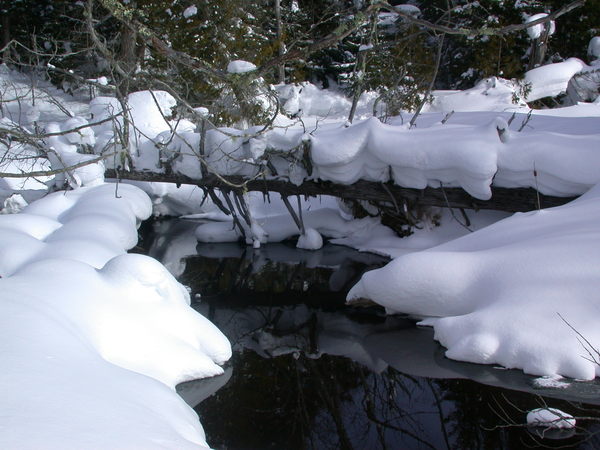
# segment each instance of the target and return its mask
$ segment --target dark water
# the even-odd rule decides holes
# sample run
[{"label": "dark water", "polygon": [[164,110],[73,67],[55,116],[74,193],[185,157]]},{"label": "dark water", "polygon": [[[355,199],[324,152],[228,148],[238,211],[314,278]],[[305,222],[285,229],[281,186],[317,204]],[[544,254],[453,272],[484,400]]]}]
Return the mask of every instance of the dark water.
[{"label": "dark water", "polygon": [[235,353],[223,376],[181,384],[177,391],[197,411],[211,447],[227,449],[343,449],[519,449],[533,447],[600,449],[600,420],[579,421],[576,431],[530,430],[522,425],[528,410],[547,405],[577,416],[600,417],[600,383],[566,380],[563,387],[544,387],[542,381],[518,371],[452,361],[444,358],[444,349],[434,341],[431,329],[418,327],[409,318],[386,316],[380,308],[356,309],[342,305],[346,292],[364,271],[383,265],[386,259],[330,244],[318,252],[297,251],[292,244],[271,244],[257,251],[235,244],[197,245],[193,236],[194,223],[182,221],[147,223],[141,245],[147,253],[162,261],[192,291],[193,307],[213,321],[229,337]]}]

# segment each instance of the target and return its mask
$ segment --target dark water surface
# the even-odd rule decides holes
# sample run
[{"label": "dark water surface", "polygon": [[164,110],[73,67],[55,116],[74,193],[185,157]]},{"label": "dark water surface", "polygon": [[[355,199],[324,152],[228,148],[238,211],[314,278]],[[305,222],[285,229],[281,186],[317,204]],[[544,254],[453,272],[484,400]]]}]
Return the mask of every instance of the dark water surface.
[{"label": "dark water surface", "polygon": [[547,405],[577,416],[600,417],[600,383],[563,380],[561,386],[512,370],[453,361],[444,357],[444,349],[433,340],[432,329],[418,327],[406,317],[386,316],[380,308],[357,309],[343,306],[345,294],[364,271],[384,265],[387,259],[331,244],[316,252],[297,250],[293,244],[270,244],[258,250],[236,244],[197,244],[193,234],[194,222],[173,220],[145,224],[140,249],[163,262],[180,281],[191,288],[194,308],[212,320],[230,340],[235,353],[222,376],[178,385],[178,392],[197,411],[211,447],[226,449],[446,449],[519,449],[534,447],[600,449],[600,421],[579,421],[576,431],[529,430],[523,425],[528,410]]}]

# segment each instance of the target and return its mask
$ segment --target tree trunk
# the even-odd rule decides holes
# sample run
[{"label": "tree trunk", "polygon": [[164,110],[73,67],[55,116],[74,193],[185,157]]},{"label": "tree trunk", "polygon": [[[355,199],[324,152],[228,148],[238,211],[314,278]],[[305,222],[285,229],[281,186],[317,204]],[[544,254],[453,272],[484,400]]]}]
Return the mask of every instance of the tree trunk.
[{"label": "tree trunk", "polygon": [[[281,17],[281,9],[280,0],[275,0],[275,11],[277,31],[278,51],[278,56],[282,57],[284,53],[283,30],[283,25]],[[285,65],[282,61],[278,65],[278,83],[282,84],[285,83]]]},{"label": "tree trunk", "polygon": [[[279,179],[245,179],[240,176],[223,176],[222,178],[232,184],[227,184],[211,173],[203,179],[193,179],[184,175],[174,174],[170,175],[148,172],[118,172],[109,168],[105,174],[107,178],[118,178],[127,180],[166,182],[178,184],[187,184],[216,189],[235,190],[231,185],[241,186],[245,182],[246,191],[277,192],[286,196],[305,195],[309,196],[330,195],[344,199],[359,200],[396,203],[400,205],[405,201],[412,206],[416,205],[473,209],[488,209],[512,212],[522,212],[538,210],[538,192],[531,188],[508,188],[492,187],[492,198],[488,200],[480,200],[472,197],[461,188],[434,188],[428,187],[422,190],[402,187],[389,183],[384,186],[379,182],[372,182],[361,180],[351,185],[336,184],[328,181],[306,181],[298,185]],[[562,205],[574,199],[574,197],[556,197],[539,194],[539,203],[542,208],[547,208]]]},{"label": "tree trunk", "polygon": [[[10,41],[10,21],[8,15],[5,14],[1,16],[0,26],[1,24],[2,31],[0,39],[0,48],[5,48]],[[10,59],[10,53],[7,47],[0,56],[5,63]]]}]

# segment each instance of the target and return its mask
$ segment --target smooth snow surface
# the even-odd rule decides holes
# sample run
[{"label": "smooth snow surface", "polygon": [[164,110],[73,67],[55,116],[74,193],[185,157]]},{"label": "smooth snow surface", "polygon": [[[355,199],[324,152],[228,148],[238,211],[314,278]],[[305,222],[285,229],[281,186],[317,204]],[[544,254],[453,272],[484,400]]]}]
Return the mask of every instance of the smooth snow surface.
[{"label": "smooth snow surface", "polygon": [[545,65],[538,67],[526,72],[524,82],[532,88],[527,94],[527,101],[532,101],[546,97],[553,97],[565,92],[569,82],[574,75],[580,72],[588,66],[580,60],[576,58],[570,58],[563,62]]},{"label": "smooth snow surface", "polygon": [[95,187],[55,193],[27,206],[21,214],[0,215],[0,353],[4,365],[0,375],[0,393],[5,419],[0,427],[0,448],[175,448],[180,449],[206,446],[204,434],[196,415],[173,391],[178,382],[224,373],[220,365],[230,357],[231,351],[228,341],[210,322],[189,307],[189,294],[160,263],[146,256],[124,253],[137,242],[136,225],[151,214],[151,203],[145,194],[134,186],[105,184]]},{"label": "smooth snow surface", "polygon": [[319,232],[313,228],[307,228],[304,233],[299,236],[297,244],[297,248],[309,250],[316,250],[320,249],[323,245],[323,239]]},{"label": "smooth snow surface", "polygon": [[556,408],[539,408],[528,412],[526,419],[528,425],[547,428],[556,428],[560,429],[569,428],[574,428],[576,425],[576,420],[570,415]]},{"label": "smooth snow surface", "polygon": [[600,258],[600,230],[596,225],[600,219],[600,185],[576,200],[560,207],[512,216],[474,233],[427,250],[399,257],[383,268],[367,273],[348,295],[350,302],[366,297],[384,306],[391,312],[407,313],[426,318],[421,324],[434,326],[436,339],[448,349],[446,355],[453,359],[522,369],[527,373],[539,375],[560,375],[581,379],[593,379],[600,371],[600,367],[587,358],[587,350],[577,337],[580,332],[594,349],[600,348],[600,332],[594,319],[598,313],[597,293],[600,289]]}]

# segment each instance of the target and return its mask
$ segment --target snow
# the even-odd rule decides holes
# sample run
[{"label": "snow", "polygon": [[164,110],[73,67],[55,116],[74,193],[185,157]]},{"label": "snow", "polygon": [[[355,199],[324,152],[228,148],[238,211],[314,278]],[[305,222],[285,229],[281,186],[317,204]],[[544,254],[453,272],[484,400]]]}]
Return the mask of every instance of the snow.
[{"label": "snow", "polygon": [[[455,217],[452,216],[452,212],[445,208],[435,208],[430,211],[429,217],[424,217],[421,228],[414,229],[411,235],[401,239],[390,229],[380,224],[376,224],[369,228],[365,228],[363,232],[357,232],[344,238],[331,239],[331,243],[349,246],[360,250],[394,258],[413,252],[427,249],[461,237],[492,224],[509,216],[509,213],[498,211],[479,211],[465,210],[470,222],[468,229],[459,211],[454,211]],[[439,226],[431,225],[435,221],[440,222]]]},{"label": "snow", "polygon": [[175,385],[183,381],[223,373],[220,365],[231,355],[228,341],[209,321],[189,308],[189,294],[157,261],[145,256],[125,253],[137,240],[136,225],[151,214],[151,203],[144,193],[131,185],[103,185],[52,194],[26,207],[22,213],[0,215],[0,264],[0,351],[4,365],[0,378],[0,395],[3,400],[3,412],[10,419],[0,435],[0,446],[4,448],[165,448],[195,448],[206,445],[204,434],[195,414],[174,392]]},{"label": "snow", "polygon": [[[316,116],[322,119],[329,119],[346,120],[348,113],[352,102],[338,91],[322,89],[311,83],[306,82],[290,85],[277,85],[275,88],[284,110],[287,114],[300,116],[310,118]],[[374,92],[367,91],[361,95],[358,103],[356,117],[359,118],[365,118],[372,115],[373,103],[378,95]]]},{"label": "snow", "polygon": [[196,6],[194,5],[192,5],[188,7],[183,11],[183,17],[187,19],[197,14],[198,11]]},{"label": "snow", "polygon": [[299,236],[297,244],[297,248],[309,250],[315,250],[320,249],[323,245],[323,241],[322,237],[318,231],[313,228],[309,228],[305,230],[305,233]]},{"label": "snow", "polygon": [[480,81],[472,88],[461,91],[443,91],[438,93],[431,104],[425,107],[425,111],[455,112],[462,111],[522,111],[526,106],[525,101],[530,102],[546,97],[554,97],[566,92],[570,80],[576,74],[591,69],[587,65],[577,58],[570,58],[562,62],[549,64],[535,68],[526,72],[524,78],[518,81],[492,77]]},{"label": "snow", "polygon": [[533,382],[534,386],[538,388],[563,389],[567,389],[571,384],[567,382],[562,377],[558,376],[548,376],[546,377],[542,377],[536,378]]},{"label": "snow", "polygon": [[[548,35],[553,35],[555,31],[555,22],[550,20],[549,24],[543,23],[538,24],[531,26],[527,28],[527,32],[530,39],[538,39],[540,38],[545,27],[549,25],[549,30]],[[544,13],[540,13],[531,16],[526,19],[525,23],[530,23],[548,16],[548,14]]]},{"label": "snow", "polygon": [[575,428],[576,424],[576,420],[570,415],[556,408],[538,408],[527,413],[526,421],[528,425],[538,427],[565,429]]},{"label": "snow", "polygon": [[381,123],[375,117],[371,119],[343,129],[322,132],[312,139],[312,158],[319,178],[339,182],[343,184],[351,184],[360,179],[375,181],[387,181],[391,178],[396,184],[405,187],[422,189],[430,185],[439,187],[441,183],[461,186],[472,195],[479,198],[489,198],[491,194],[489,187],[496,170],[496,154],[492,151],[488,152],[482,151],[486,144],[499,142],[494,124],[473,130],[467,135],[462,128],[451,126],[430,130],[411,130]]},{"label": "snow", "polygon": [[21,194],[13,194],[6,198],[4,202],[3,207],[0,211],[0,214],[14,214],[22,211],[22,210],[28,203]]},{"label": "snow", "polygon": [[[385,182],[391,181],[400,186],[419,189],[438,186],[461,187],[476,198],[489,199],[492,185],[503,187],[532,187],[547,195],[566,196],[579,195],[600,181],[600,175],[592,169],[598,162],[597,149],[600,143],[592,118],[600,116],[600,108],[595,104],[575,105],[559,112],[530,110],[522,100],[518,105],[511,102],[518,90],[514,83],[491,77],[467,92],[439,94],[428,110],[419,117],[416,128],[410,129],[397,117],[385,123],[374,117],[357,120],[345,127],[342,111],[349,109],[348,100],[306,84],[278,88],[285,111],[303,118],[294,120],[279,116],[274,127],[258,135],[259,126],[243,130],[223,127],[207,130],[204,143],[205,159],[210,171],[225,175],[270,176],[264,165],[268,158],[279,174],[298,185],[306,179],[320,179],[348,185],[360,179]],[[133,157],[137,169],[158,170],[159,160],[170,160],[173,172],[195,178],[202,178],[197,152],[201,137],[193,125],[180,124],[177,132],[170,129],[161,114],[154,122],[155,129],[137,137],[139,141]],[[542,67],[529,71],[525,77],[531,88],[528,99],[564,91],[570,77],[585,66],[576,58]],[[552,114],[582,118],[579,124],[541,118]],[[311,175],[303,160],[304,146],[310,147]],[[439,113],[456,111],[444,125]],[[371,97],[366,96],[361,107],[364,112],[368,110]],[[307,117],[306,113],[325,114],[324,118]],[[515,112],[515,119],[509,127],[510,112]],[[147,93],[135,93],[149,101]],[[97,151],[106,144],[96,143]],[[145,138],[160,130],[152,139]],[[135,102],[131,112],[135,116]]]},{"label": "snow", "polygon": [[531,89],[527,95],[527,101],[533,101],[541,98],[557,96],[562,93],[566,92],[569,81],[573,76],[588,67],[587,65],[577,58],[570,58],[563,62],[556,63],[538,67],[529,71],[525,75],[525,83],[530,85]]},{"label": "snow", "polygon": [[386,307],[390,311],[407,313],[425,318],[422,324],[433,326],[436,339],[447,349],[446,356],[459,360],[522,369],[527,373],[538,375],[560,375],[581,379],[592,379],[599,373],[600,367],[586,358],[586,352],[573,328],[583,335],[593,348],[600,348],[600,335],[594,322],[588,319],[598,313],[594,295],[600,288],[599,281],[593,274],[600,270],[600,263],[597,257],[600,234],[593,224],[600,219],[600,188],[596,187],[577,200],[560,207],[512,216],[471,234],[430,249],[401,256],[383,268],[367,273],[348,295],[349,302],[368,298]]},{"label": "snow", "polygon": [[[252,218],[246,228],[247,244],[255,246],[296,237],[308,264],[318,264],[323,239],[395,257],[386,267],[365,274],[349,295],[349,302],[369,299],[385,306],[390,313],[409,313],[431,328],[451,359],[520,369],[543,377],[536,382],[540,387],[562,387],[559,376],[590,380],[600,373],[598,365],[585,358],[600,346],[600,333],[596,326],[600,240],[599,101],[550,110],[531,110],[526,102],[564,93],[574,75],[596,70],[575,58],[530,70],[521,81],[491,77],[462,92],[436,92],[411,130],[407,125],[408,111],[384,121],[372,116],[376,93],[363,93],[353,124],[346,124],[350,102],[340,91],[322,89],[310,83],[274,86],[284,110],[269,129],[209,128],[203,142],[210,171],[224,175],[279,177],[297,184],[313,179],[347,183],[362,179],[408,187],[461,187],[476,198],[489,199],[492,187],[532,187],[544,194],[563,196],[585,195],[565,206],[506,217],[505,213],[468,211],[472,233],[459,223],[460,214],[433,210],[411,237],[400,240],[376,218],[350,219],[331,198],[302,201],[303,235],[278,199],[266,204],[261,194],[247,195]],[[156,260],[125,252],[137,243],[137,225],[151,214],[187,214],[215,220],[198,226],[193,237],[203,242],[232,242],[241,235],[215,206],[195,187],[137,183],[148,193],[130,185],[103,183],[104,166],[122,166],[126,161],[118,156],[42,180],[0,178],[0,193],[5,206],[0,217],[0,347],[4,368],[0,376],[0,394],[7,423],[0,434],[0,447],[61,448],[193,448],[207,444],[196,414],[173,392],[176,383],[223,373],[221,364],[230,357],[230,344],[208,320],[190,310],[188,293]],[[45,83],[33,102],[29,78],[1,65],[0,84],[4,97],[0,127],[32,133],[36,126],[46,134],[43,143],[51,153],[47,161],[37,159],[38,149],[28,144],[0,145],[7,156],[0,169],[5,172],[57,169],[120,150],[113,127],[123,124],[123,106],[114,97],[97,97],[92,100],[68,99]],[[176,100],[165,91],[140,91],[127,96],[127,118],[136,127],[130,134],[131,161],[136,169],[162,172],[165,161],[172,160],[172,172],[200,178],[200,134],[192,121],[172,119]],[[386,363],[365,353],[362,343],[344,350],[333,335],[327,338],[330,354],[350,354],[380,369]],[[77,188],[32,201],[31,188],[46,192],[46,183]],[[239,60],[230,62],[226,71],[238,75],[257,69],[253,63]],[[262,334],[258,346],[285,352],[293,347]],[[169,269],[176,274],[183,272],[177,255],[170,255]],[[590,41],[589,54],[598,57],[598,37]],[[533,420],[553,418],[552,410],[535,414]],[[276,175],[265,168],[267,158],[277,170]],[[201,106],[195,111],[206,118],[210,110]],[[183,17],[192,18],[194,6],[186,9]],[[310,148],[310,164],[304,165],[306,148]],[[64,99],[61,109],[49,97]],[[528,30],[538,38],[539,25]],[[442,227],[426,226],[441,219]]]},{"label": "snow", "polygon": [[[520,111],[525,105],[523,100],[519,98],[517,93],[518,87],[515,82],[497,77],[491,77],[480,81],[472,88],[461,91],[445,91],[437,92],[432,103],[425,106],[425,111],[436,111],[448,113],[452,111],[458,112],[471,111],[487,111],[491,110],[502,111]],[[517,101],[515,104],[514,100],[516,95]]]},{"label": "snow", "polygon": [[590,40],[587,53],[590,58],[590,60],[595,60],[600,59],[600,36],[595,36]]},{"label": "snow", "polygon": [[[327,208],[321,208],[314,211],[303,211],[303,217],[307,232],[298,240],[298,247],[306,249],[318,249],[322,243],[321,235],[334,238],[340,238],[359,233],[363,230],[370,229],[378,223],[378,219],[370,218],[347,220],[341,217],[337,209]],[[299,235],[299,230],[289,214],[285,213],[254,218],[261,231],[258,238],[260,243],[273,242],[279,242]],[[199,241],[208,243],[227,242],[236,242],[240,237],[239,229],[232,227],[231,222],[209,222],[200,225],[196,231],[196,236]],[[257,234],[246,228],[247,244],[254,244],[251,236]]]},{"label": "snow", "polygon": [[256,70],[257,66],[250,62],[242,60],[235,60],[229,62],[227,68],[227,72],[233,74],[240,74],[250,72]]},{"label": "snow", "polygon": [[416,17],[420,15],[421,13],[420,9],[417,6],[409,4],[401,4],[393,6],[395,10],[406,15],[414,16]]}]

